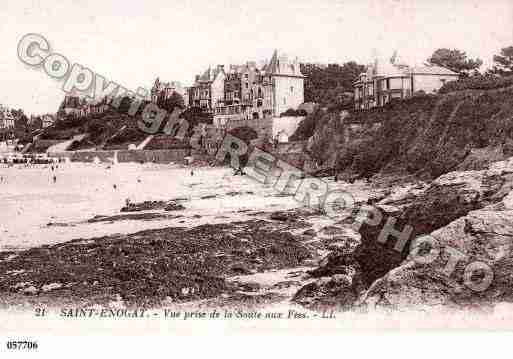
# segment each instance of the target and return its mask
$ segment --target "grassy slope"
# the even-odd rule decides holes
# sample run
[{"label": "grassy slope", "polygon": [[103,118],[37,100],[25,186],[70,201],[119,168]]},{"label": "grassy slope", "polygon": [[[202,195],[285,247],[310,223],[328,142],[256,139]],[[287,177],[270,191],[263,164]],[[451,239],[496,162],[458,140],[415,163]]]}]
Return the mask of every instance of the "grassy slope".
[{"label": "grassy slope", "polygon": [[[136,118],[110,110],[103,114],[93,115],[85,118],[77,119],[69,119],[58,121],[55,125],[50,127],[45,130],[41,137],[43,139],[68,140],[74,135],[87,133],[89,135],[80,142],[75,142],[70,149],[74,150],[98,147],[109,149],[115,149],[128,148],[129,144],[133,143],[138,144],[148,135],[137,129]],[[124,126],[124,130],[120,131]]]}]

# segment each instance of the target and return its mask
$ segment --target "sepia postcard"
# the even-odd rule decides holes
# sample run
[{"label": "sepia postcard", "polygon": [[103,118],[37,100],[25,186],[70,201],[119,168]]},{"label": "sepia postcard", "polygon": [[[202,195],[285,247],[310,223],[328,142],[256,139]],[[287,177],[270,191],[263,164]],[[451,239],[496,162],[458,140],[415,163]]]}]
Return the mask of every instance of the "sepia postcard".
[{"label": "sepia postcard", "polygon": [[[179,345],[209,356],[223,339],[239,346],[225,355],[260,357],[280,333],[295,338],[297,355],[321,356],[321,344],[301,350],[301,336],[309,334],[354,349],[355,355],[381,356],[384,339],[371,333],[397,333],[402,347],[412,332],[462,334],[461,342],[479,343],[470,333],[513,330],[513,2],[509,0],[284,0],[278,1],[180,0],[133,2],[118,0],[1,0],[0,25],[0,201],[0,356],[22,353],[47,357],[86,353],[117,356],[148,355],[138,350],[159,345]],[[251,338],[246,342],[228,339],[238,335]],[[293,348],[282,346],[284,357]],[[442,350],[432,344],[426,350]]]}]

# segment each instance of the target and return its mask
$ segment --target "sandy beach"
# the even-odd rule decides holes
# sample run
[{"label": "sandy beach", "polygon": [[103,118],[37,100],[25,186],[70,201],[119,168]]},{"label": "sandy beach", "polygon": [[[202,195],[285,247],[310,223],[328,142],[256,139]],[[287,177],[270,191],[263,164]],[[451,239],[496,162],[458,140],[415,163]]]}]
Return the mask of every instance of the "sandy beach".
[{"label": "sandy beach", "polygon": [[[162,165],[118,164],[113,166],[75,163],[60,164],[58,169],[52,171],[49,166],[0,168],[0,175],[5,179],[0,185],[0,201],[2,208],[0,215],[0,250],[24,249],[44,244],[59,243],[77,238],[87,238],[118,233],[125,234],[147,229],[163,228],[169,226],[191,227],[209,223],[227,223],[248,218],[248,212],[287,210],[302,206],[291,197],[280,196],[278,192],[270,186],[265,186],[246,176],[233,176],[233,170],[226,168],[194,168],[191,176],[191,169]],[[185,200],[185,210],[180,212],[181,217],[174,219],[116,221],[112,223],[90,223],[86,221],[98,215],[109,216],[118,214],[127,198],[134,202],[180,199]],[[356,190],[357,186],[353,186],[356,196],[365,196],[365,192]],[[337,187],[343,187],[344,183],[339,183]],[[54,174],[58,180],[53,183]]]},{"label": "sandy beach", "polygon": [[[22,249],[44,244],[58,243],[77,238],[86,238],[117,233],[131,233],[139,230],[169,226],[194,226],[202,224],[228,222],[246,217],[241,210],[270,210],[295,208],[298,204],[291,198],[285,197],[275,198],[273,189],[265,187],[244,176],[233,176],[231,169],[219,168],[195,168],[193,176],[190,169],[155,165],[121,164],[115,166],[79,164],[62,164],[53,172],[49,166],[30,168],[18,167],[0,168],[0,175],[5,179],[0,185],[0,201],[2,205],[0,230],[2,234],[0,250]],[[88,219],[98,215],[113,215],[119,213],[127,198],[134,202],[157,200],[167,201],[176,198],[184,199],[188,202],[181,218],[174,220],[140,221],[124,221],[113,223],[87,223]],[[233,196],[225,194],[241,189],[240,201],[232,201]],[[58,180],[53,183],[54,174]]]},{"label": "sandy beach", "polygon": [[[156,303],[160,300],[187,301],[205,298],[219,299],[222,293],[239,293],[227,302],[244,302],[248,299],[236,297],[242,292],[260,292],[261,287],[273,290],[262,294],[265,300],[282,301],[291,297],[304,282],[302,278],[306,271],[313,268],[343,233],[343,229],[331,227],[337,221],[294,200],[293,195],[280,193],[269,185],[262,185],[248,176],[233,176],[233,169],[216,167],[186,168],[171,165],[139,164],[90,164],[66,163],[53,170],[49,166],[0,168],[0,174],[3,178],[0,200],[3,205],[0,250],[8,274],[5,285],[31,287],[26,283],[32,283],[42,291],[38,297],[28,297],[44,301],[46,285],[65,285],[67,292],[53,290],[47,291],[53,301],[83,299],[108,303],[120,296],[127,302],[147,305]],[[180,203],[180,210],[166,211],[161,208],[133,213],[120,212],[128,200],[132,203],[158,201]],[[350,190],[359,202],[366,200],[371,192],[362,182],[351,185],[343,182],[330,183],[331,187]],[[169,282],[165,295],[155,294],[142,298],[139,294],[148,292],[148,280],[157,277],[163,275],[159,283]],[[164,254],[166,270],[162,272],[155,267]],[[190,276],[198,265],[202,265],[200,280]],[[204,279],[209,283],[208,292],[201,292]],[[318,235],[303,235],[309,229]],[[90,292],[92,284],[102,287]],[[19,271],[20,264],[29,270]],[[117,248],[114,255],[109,248]],[[47,255],[55,259],[49,262]],[[141,267],[147,264],[150,269]]]}]

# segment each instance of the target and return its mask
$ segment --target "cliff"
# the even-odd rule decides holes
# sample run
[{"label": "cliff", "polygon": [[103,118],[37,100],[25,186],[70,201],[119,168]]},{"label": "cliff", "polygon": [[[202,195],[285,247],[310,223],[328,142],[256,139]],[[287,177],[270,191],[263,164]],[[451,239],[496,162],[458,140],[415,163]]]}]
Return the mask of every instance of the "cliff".
[{"label": "cliff", "polygon": [[371,177],[377,174],[396,174],[426,179],[432,179],[450,171],[457,170],[482,169],[492,162],[502,160],[513,155],[513,86],[487,90],[467,90],[438,95],[422,96],[403,101],[392,102],[384,108],[350,114],[346,116],[335,114],[324,114],[317,123],[309,142],[308,150],[321,169],[337,169],[351,178]]}]

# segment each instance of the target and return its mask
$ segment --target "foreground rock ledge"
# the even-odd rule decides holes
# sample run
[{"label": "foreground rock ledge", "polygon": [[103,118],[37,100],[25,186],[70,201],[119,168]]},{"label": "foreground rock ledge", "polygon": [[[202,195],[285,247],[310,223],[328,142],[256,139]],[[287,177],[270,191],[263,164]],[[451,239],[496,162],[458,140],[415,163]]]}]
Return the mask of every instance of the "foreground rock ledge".
[{"label": "foreground rock ledge", "polygon": [[[293,300],[308,307],[335,306],[343,308],[366,307],[384,307],[393,309],[441,305],[455,307],[482,306],[512,300],[513,275],[513,163],[512,159],[491,164],[485,171],[452,172],[435,179],[431,184],[419,190],[420,186],[414,186],[400,196],[392,195],[378,202],[374,207],[384,216],[379,225],[373,226],[366,224],[357,227],[362,240],[353,252],[332,252],[311,275],[320,279],[302,288]],[[409,257],[411,240],[429,233],[441,246],[440,255],[429,264],[421,264]],[[468,264],[476,261],[484,263],[490,267],[493,273],[493,280],[485,290],[474,290],[466,284],[465,269]],[[395,251],[396,237],[390,236],[384,245],[376,240],[390,216],[396,219],[394,228],[400,231],[407,225],[412,226],[412,233],[402,252]],[[461,258],[451,271],[446,271],[451,251],[459,251]],[[477,271],[472,284],[484,279],[484,274]]]}]

